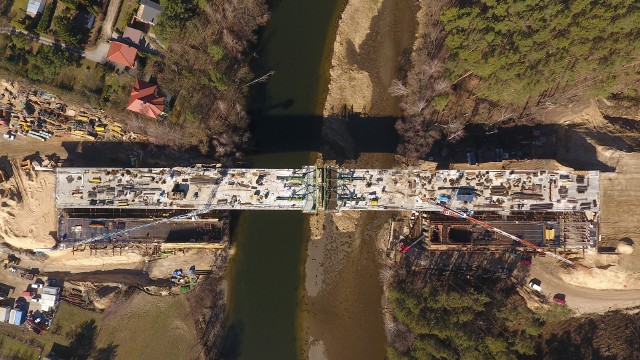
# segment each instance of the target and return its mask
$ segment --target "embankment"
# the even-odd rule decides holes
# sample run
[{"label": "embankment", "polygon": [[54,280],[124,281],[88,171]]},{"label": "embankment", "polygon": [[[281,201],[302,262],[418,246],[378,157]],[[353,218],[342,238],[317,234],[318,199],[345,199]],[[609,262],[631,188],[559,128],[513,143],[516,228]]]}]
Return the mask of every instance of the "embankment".
[{"label": "embankment", "polygon": [[406,0],[349,0],[339,22],[331,64],[329,90],[323,112],[325,116],[341,112],[344,107],[371,116],[394,116],[400,114],[398,99],[390,96],[387,91],[393,79],[402,77],[404,65],[408,62],[417,29],[417,3]]}]

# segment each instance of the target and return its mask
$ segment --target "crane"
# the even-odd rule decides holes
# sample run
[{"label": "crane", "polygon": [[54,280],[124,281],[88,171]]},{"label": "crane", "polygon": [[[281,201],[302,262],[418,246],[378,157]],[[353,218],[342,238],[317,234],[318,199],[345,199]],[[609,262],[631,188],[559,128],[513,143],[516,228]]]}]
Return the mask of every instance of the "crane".
[{"label": "crane", "polygon": [[[210,212],[219,186],[219,184],[213,188],[205,204],[202,208],[197,209],[186,214],[179,215],[164,219],[162,219],[148,223],[100,235],[87,239],[79,241],[73,243],[72,246],[87,244],[108,238],[124,234],[131,231],[149,227],[176,220],[186,219]],[[62,249],[65,247],[60,247],[57,249]]]},{"label": "crane", "polygon": [[415,245],[423,239],[425,235],[423,233],[421,236],[408,246],[401,243],[400,244],[400,249],[402,253],[406,253],[407,252]]},{"label": "crane", "polygon": [[[442,209],[442,214],[457,218],[465,219],[472,223],[480,226],[488,230],[506,237],[533,249],[540,253],[543,253],[552,257],[573,267],[577,267],[579,266],[587,270],[588,268],[580,264],[575,263],[555,253],[548,251],[543,248],[500,229],[493,226],[487,223],[474,218],[464,211],[451,208],[439,202],[430,199],[427,202]],[[403,248],[403,252],[405,252]]]}]

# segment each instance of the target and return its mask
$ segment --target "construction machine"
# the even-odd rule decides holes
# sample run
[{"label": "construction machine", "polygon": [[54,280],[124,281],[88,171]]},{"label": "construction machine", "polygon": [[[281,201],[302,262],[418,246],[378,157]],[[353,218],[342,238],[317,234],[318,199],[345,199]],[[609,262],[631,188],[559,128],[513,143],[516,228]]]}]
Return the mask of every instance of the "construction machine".
[{"label": "construction machine", "polygon": [[4,259],[0,262],[4,265],[3,266],[5,269],[11,265],[13,265],[17,266],[20,264],[21,260],[20,258],[13,254],[9,254],[7,258]]}]

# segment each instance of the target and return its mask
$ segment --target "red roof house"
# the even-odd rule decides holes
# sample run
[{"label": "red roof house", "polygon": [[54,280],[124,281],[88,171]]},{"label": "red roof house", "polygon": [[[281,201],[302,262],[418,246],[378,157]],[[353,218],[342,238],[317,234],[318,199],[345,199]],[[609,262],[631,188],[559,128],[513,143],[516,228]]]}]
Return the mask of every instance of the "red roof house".
[{"label": "red roof house", "polygon": [[165,100],[164,96],[158,96],[158,89],[157,85],[153,85],[140,80],[137,80],[131,92],[129,103],[127,109],[155,119],[164,111],[164,104]]},{"label": "red roof house", "polygon": [[119,64],[129,67],[134,67],[137,53],[137,49],[119,42],[113,41],[110,46],[107,56],[107,60]]}]

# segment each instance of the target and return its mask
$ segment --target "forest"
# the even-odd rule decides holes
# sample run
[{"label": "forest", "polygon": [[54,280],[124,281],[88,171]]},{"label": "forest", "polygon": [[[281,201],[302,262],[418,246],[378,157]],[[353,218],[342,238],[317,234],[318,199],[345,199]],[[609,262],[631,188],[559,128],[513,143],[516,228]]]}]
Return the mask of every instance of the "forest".
[{"label": "forest", "polygon": [[[569,94],[582,98],[605,97],[629,90],[628,86],[637,76],[637,66],[640,55],[640,44],[637,40],[640,34],[640,3],[632,0],[587,0],[565,1],[558,0],[522,1],[469,0],[456,2],[423,0],[423,6],[428,6],[425,31],[418,34],[417,46],[413,51],[410,68],[405,78],[395,81],[389,90],[392,95],[401,97],[403,116],[396,126],[403,140],[398,151],[412,161],[423,158],[436,140],[442,139],[453,143],[464,135],[464,126],[470,122],[495,123],[506,119],[521,117],[542,99]],[[535,124],[535,117],[528,121]]]},{"label": "forest", "polygon": [[76,66],[80,61],[79,57],[70,53],[47,46],[42,46],[34,51],[31,40],[22,34],[18,34],[11,36],[2,34],[0,37],[0,53],[3,55],[4,61],[0,62],[0,66],[10,72],[21,75],[32,80],[51,84],[62,72],[65,68]]},{"label": "forest", "polygon": [[[523,299],[517,294],[514,283],[501,279],[477,280],[458,278],[448,278],[441,282],[432,276],[416,273],[397,276],[389,286],[388,297],[393,313],[393,319],[387,325],[387,335],[389,340],[388,357],[393,360],[398,359],[514,359],[534,355],[536,351],[536,339],[542,333],[545,320],[528,309]],[[566,307],[552,306],[553,318],[562,320],[570,316],[571,312]]]},{"label": "forest", "polygon": [[249,140],[249,119],[245,109],[248,85],[253,76],[249,66],[247,47],[256,40],[256,30],[269,19],[268,9],[264,0],[216,0],[206,1],[184,0],[161,0],[164,11],[156,30],[158,36],[167,46],[163,60],[154,63],[154,70],[163,89],[176,96],[176,103],[167,119],[181,129],[182,144],[196,146],[204,153],[208,152],[223,161],[238,158]]},{"label": "forest", "polygon": [[388,342],[387,357],[391,360],[430,359],[564,359],[632,359],[640,350],[640,342],[635,335],[638,331],[638,314],[629,315],[622,312],[609,312],[603,315],[583,316],[575,317],[573,312],[565,306],[552,303],[535,312],[529,309],[523,298],[517,293],[515,280],[498,278],[480,279],[458,276],[443,278],[415,271],[411,272],[395,269],[391,281],[386,284],[390,311],[385,323]]}]

